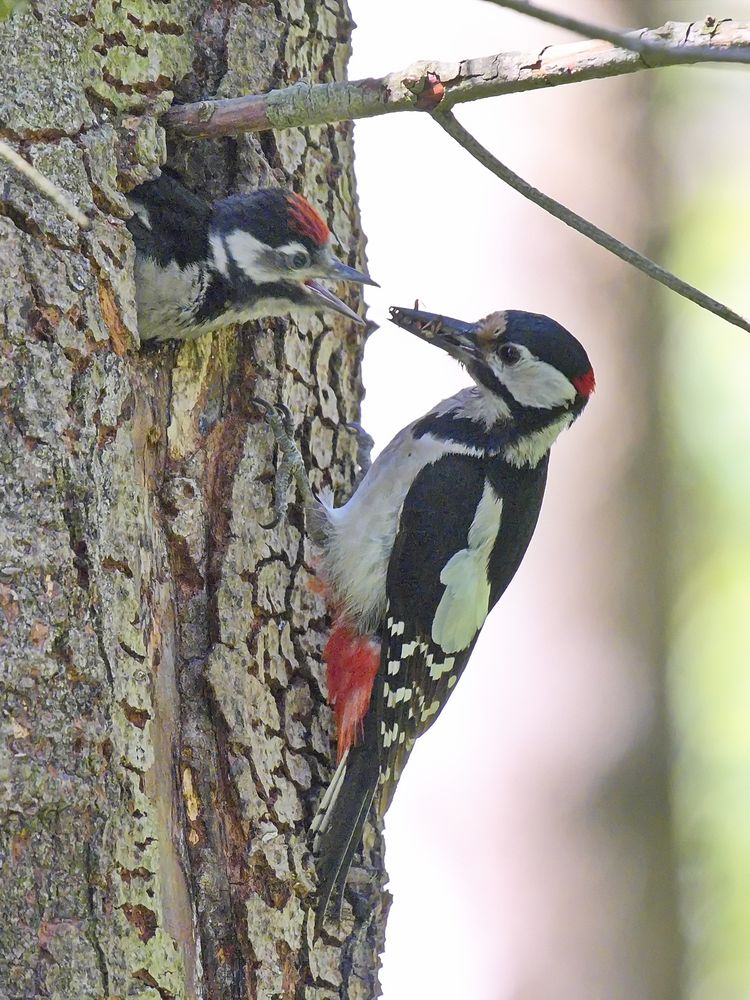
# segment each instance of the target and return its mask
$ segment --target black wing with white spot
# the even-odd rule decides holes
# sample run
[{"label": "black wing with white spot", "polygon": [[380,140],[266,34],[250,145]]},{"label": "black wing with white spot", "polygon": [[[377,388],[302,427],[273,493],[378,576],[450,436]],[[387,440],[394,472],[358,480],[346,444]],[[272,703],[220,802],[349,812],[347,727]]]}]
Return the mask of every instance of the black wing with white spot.
[{"label": "black wing with white spot", "polygon": [[441,649],[422,634],[416,635],[408,629],[406,623],[390,617],[393,612],[389,607],[389,621],[397,632],[387,644],[388,649],[387,674],[384,679],[380,715],[380,768],[378,808],[381,815],[387,810],[404,767],[417,738],[425,732],[437,717],[468,661],[473,645],[459,654],[446,655]]},{"label": "black wing with white spot", "polygon": [[514,575],[524,555],[538,519],[546,476],[546,462],[527,473],[509,475],[507,464],[496,458],[484,460],[471,456],[450,453],[420,472],[405,499],[387,578],[388,607],[382,633],[381,673],[383,685],[379,724],[381,741],[379,809],[386,810],[415,740],[428,729],[440,713],[466,665],[486,617]]},{"label": "black wing with white spot", "polygon": [[459,653],[447,654],[432,638],[432,624],[446,589],[439,577],[453,556],[464,548],[484,490],[485,478],[483,463],[473,456],[450,453],[420,471],[405,499],[387,577],[388,608],[382,634],[381,674],[383,678],[383,693],[380,708],[381,751],[379,808],[382,813],[387,807],[415,740],[433,723],[467,661],[473,642]]}]

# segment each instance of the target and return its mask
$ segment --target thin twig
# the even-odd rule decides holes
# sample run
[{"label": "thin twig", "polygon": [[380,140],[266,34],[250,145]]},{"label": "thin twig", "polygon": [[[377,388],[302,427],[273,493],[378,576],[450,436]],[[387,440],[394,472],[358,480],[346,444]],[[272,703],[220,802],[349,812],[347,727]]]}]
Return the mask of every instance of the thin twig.
[{"label": "thin twig", "polygon": [[36,188],[43,195],[56,205],[73,221],[82,229],[88,229],[91,225],[90,219],[74,205],[62,191],[10,146],[0,139],[0,156],[12,165],[17,171],[25,176]]},{"label": "thin twig", "polygon": [[[426,60],[380,78],[318,84],[300,83],[266,93],[173,106],[161,119],[161,124],[173,134],[191,138],[208,138],[274,129],[300,127],[360,119],[404,111],[432,111],[438,99],[446,110],[460,103],[583,81],[617,76],[657,66],[680,65],[707,60],[750,62],[750,24],[709,18],[699,23],[670,23],[656,29],[639,31],[622,37],[634,40],[628,48],[598,40],[544,47],[532,52],[510,52],[447,63]],[[652,58],[645,60],[643,53],[647,46]]]},{"label": "thin twig", "polygon": [[496,5],[531,17],[535,19],[570,31],[588,38],[605,40],[617,46],[635,51],[641,51],[645,43],[639,38],[598,25],[564,14],[542,8],[533,3],[526,0],[486,0]]},{"label": "thin twig", "polygon": [[473,156],[485,167],[519,193],[572,228],[667,287],[724,320],[750,333],[750,322],[727,306],[704,293],[617,239],[544,193],[538,190],[508,168],[476,140],[457,120],[451,112],[437,111],[432,114],[436,121],[450,136]]},{"label": "thin twig", "polygon": [[[529,0],[486,0],[496,5],[526,15],[535,19],[570,31],[588,38],[605,40],[616,46],[645,55],[652,55],[660,62],[670,63],[671,59],[683,47],[663,40],[643,37],[639,32],[628,33],[615,30],[575,17],[540,7]],[[718,49],[710,45],[701,45],[692,47],[691,53],[695,62],[704,61],[717,62],[750,63],[750,46],[745,50]],[[717,25],[716,19],[708,16],[704,23],[709,30]],[[658,33],[659,29],[655,29],[654,34]]]}]

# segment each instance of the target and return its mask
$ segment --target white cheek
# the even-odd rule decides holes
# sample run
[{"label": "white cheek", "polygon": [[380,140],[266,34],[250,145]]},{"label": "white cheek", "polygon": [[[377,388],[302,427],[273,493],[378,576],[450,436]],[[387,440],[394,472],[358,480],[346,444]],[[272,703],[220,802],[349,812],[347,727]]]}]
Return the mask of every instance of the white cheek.
[{"label": "white cheek", "polygon": [[[256,283],[271,282],[279,279],[279,272],[267,264],[268,248],[262,243],[246,231],[235,230],[226,236],[226,250],[240,269],[249,278]],[[219,237],[212,235],[211,239],[212,247]]]},{"label": "white cheek", "polygon": [[572,402],[576,395],[576,390],[569,380],[552,365],[530,356],[523,359],[514,367],[499,366],[494,369],[498,377],[520,405],[545,409],[552,409]]}]

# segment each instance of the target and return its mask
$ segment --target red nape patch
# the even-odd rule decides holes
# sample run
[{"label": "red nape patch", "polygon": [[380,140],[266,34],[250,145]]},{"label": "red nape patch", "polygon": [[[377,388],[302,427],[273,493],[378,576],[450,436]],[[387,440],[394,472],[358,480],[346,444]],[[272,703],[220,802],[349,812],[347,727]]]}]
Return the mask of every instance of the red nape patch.
[{"label": "red nape patch", "polygon": [[324,245],[328,241],[330,233],[328,227],[325,222],[305,198],[298,194],[293,193],[288,195],[289,213],[292,226],[299,234],[307,236],[320,246]]},{"label": "red nape patch", "polygon": [[585,375],[577,377],[572,380],[578,394],[587,399],[595,390],[595,378],[593,369],[590,369]]},{"label": "red nape patch", "polygon": [[349,626],[337,621],[334,625],[323,653],[327,666],[328,699],[334,710],[338,739],[336,760],[340,761],[347,749],[361,739],[364,717],[369,706],[374,681],[380,665],[380,643],[370,637],[361,635]]}]

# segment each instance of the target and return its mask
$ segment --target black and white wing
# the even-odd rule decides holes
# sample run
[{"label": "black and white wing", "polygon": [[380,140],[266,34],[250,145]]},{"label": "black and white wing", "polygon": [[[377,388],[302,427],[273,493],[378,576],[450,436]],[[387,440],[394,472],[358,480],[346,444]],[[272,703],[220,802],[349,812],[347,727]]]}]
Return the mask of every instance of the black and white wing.
[{"label": "black and white wing", "polygon": [[[441,710],[467,662],[488,607],[487,558],[499,529],[501,504],[493,493],[487,493],[483,463],[474,456],[449,453],[419,472],[405,499],[386,581],[388,605],[381,636],[383,693],[378,709],[381,746],[379,808],[382,814],[387,807],[416,738],[428,729]],[[480,548],[472,550],[469,537],[480,509],[487,515],[486,535]],[[475,531],[472,541],[479,542]]]},{"label": "black and white wing", "polygon": [[521,475],[496,459],[482,460],[474,456],[450,453],[420,471],[405,499],[387,577],[388,608],[381,634],[382,698],[378,709],[381,746],[379,808],[382,814],[390,803],[396,785],[416,739],[430,727],[446,703],[467,662],[488,613],[515,574],[536,526],[545,484],[546,467]]},{"label": "black and white wing", "polygon": [[209,253],[208,240],[209,222],[212,209],[208,203],[188,190],[170,172],[164,171],[158,178],[148,181],[129,192],[127,197],[134,214],[127,223],[139,255],[155,260],[162,268],[175,261],[181,267],[206,261]]}]

